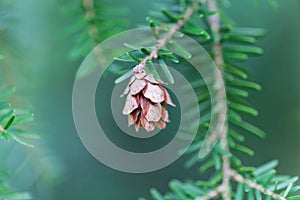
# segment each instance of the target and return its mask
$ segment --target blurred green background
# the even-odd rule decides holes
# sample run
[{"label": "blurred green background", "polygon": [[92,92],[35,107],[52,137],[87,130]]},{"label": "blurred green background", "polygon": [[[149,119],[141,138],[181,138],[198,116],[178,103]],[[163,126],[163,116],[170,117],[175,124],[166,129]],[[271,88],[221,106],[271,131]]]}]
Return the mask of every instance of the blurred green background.
[{"label": "blurred green background", "polygon": [[[9,27],[10,46],[14,56],[9,59],[16,68],[7,69],[3,75],[6,80],[18,88],[18,103],[22,102],[36,114],[34,131],[40,134],[41,138],[37,143],[37,148],[31,149],[12,144],[1,144],[1,155],[5,153],[4,167],[9,166],[12,176],[9,181],[13,187],[32,191],[35,198],[44,200],[53,199],[58,200],[75,199],[136,199],[140,196],[147,196],[150,187],[156,187],[163,191],[167,191],[168,183],[172,178],[185,179],[196,179],[199,175],[196,167],[188,170],[183,167],[185,157],[181,158],[171,165],[161,170],[145,174],[129,174],[116,171],[105,166],[96,160],[90,155],[82,144],[76,132],[72,116],[72,88],[75,74],[81,62],[69,60],[68,56],[73,40],[72,36],[66,37],[65,28],[72,21],[71,16],[66,15],[63,11],[64,1],[54,0],[28,0],[24,1],[15,0],[10,1],[7,15],[11,15],[13,19]],[[259,44],[265,51],[264,57],[251,58],[249,70],[252,74],[251,79],[259,82],[263,87],[263,91],[259,93],[251,93],[250,101],[260,112],[259,118],[249,119],[267,132],[268,136],[265,141],[249,136],[247,145],[253,147],[256,151],[254,158],[244,157],[245,164],[258,165],[273,159],[280,159],[279,172],[300,176],[300,65],[300,0],[281,0],[279,9],[273,9],[265,2],[255,4],[251,1],[233,1],[232,6],[226,10],[239,26],[267,28],[268,36],[260,40]],[[129,29],[145,22],[145,17],[159,0],[152,1],[142,0],[111,0],[106,3],[113,6],[117,5],[128,8]]]}]

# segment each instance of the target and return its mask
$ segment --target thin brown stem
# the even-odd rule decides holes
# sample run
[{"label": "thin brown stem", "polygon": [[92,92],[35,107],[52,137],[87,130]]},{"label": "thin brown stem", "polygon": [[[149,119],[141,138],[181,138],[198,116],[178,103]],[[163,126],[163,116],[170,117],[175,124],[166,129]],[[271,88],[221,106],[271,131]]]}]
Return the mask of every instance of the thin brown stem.
[{"label": "thin brown stem", "polygon": [[274,192],[255,182],[249,179],[244,178],[243,176],[234,171],[231,171],[231,175],[232,179],[240,183],[242,183],[247,184],[250,188],[255,189],[269,196],[274,199],[282,200],[286,200],[286,198]]},{"label": "thin brown stem", "polygon": [[193,5],[187,8],[182,19],[178,20],[176,24],[172,27],[171,28],[165,36],[165,37],[162,38],[157,40],[157,44],[156,46],[147,57],[144,58],[142,62],[138,65],[140,69],[141,68],[144,68],[146,64],[147,61],[150,61],[157,58],[159,50],[161,50],[174,35],[176,32],[177,31],[182,30],[180,29],[184,26],[185,22],[189,20],[193,14],[193,13],[199,9],[199,3],[203,3],[202,4],[206,3],[207,0],[200,0],[194,2]]},{"label": "thin brown stem", "polygon": [[198,197],[197,196],[196,200],[207,200],[214,199],[220,196],[224,189],[221,185],[219,186],[205,195],[206,196]]},{"label": "thin brown stem", "polygon": [[[220,29],[220,16],[217,11],[218,11],[218,6],[216,0],[209,0],[207,4],[209,11],[216,11],[216,14],[212,15],[213,16],[208,17],[208,22],[210,25],[211,30],[214,37],[213,49],[213,53],[214,61],[218,67],[223,76],[223,64],[224,66],[223,52],[221,44],[219,38],[221,38]],[[229,156],[223,155],[222,156],[223,164],[222,168],[223,176],[222,189],[223,187],[223,195],[225,200],[229,200],[231,199],[230,176],[230,170],[231,172]],[[227,122],[226,122],[222,130],[220,138],[220,144],[222,148],[226,151],[230,151],[229,149],[227,137],[228,135],[228,126]],[[219,115],[227,115],[227,105],[225,101],[223,102],[222,100],[222,111],[220,111]],[[218,90],[217,92],[217,96],[221,98],[227,94],[224,94],[223,90]],[[215,79],[216,83],[222,81],[223,83],[223,77],[216,75]]]},{"label": "thin brown stem", "polygon": [[88,23],[89,23],[88,30],[90,36],[93,41],[97,41],[98,39],[98,30],[96,24],[90,22],[95,19],[96,13],[94,6],[94,1],[92,0],[83,0],[82,3],[85,13],[85,18]]},{"label": "thin brown stem", "polygon": [[[94,0],[82,0],[82,4],[85,12],[85,18],[88,23],[88,32],[90,37],[93,41],[95,45],[98,45],[99,39],[99,34],[97,26],[95,23],[90,23],[95,19],[96,15],[96,11],[94,5]],[[93,51],[99,63],[103,66],[106,64],[106,60],[102,50],[99,46],[95,46]]]},{"label": "thin brown stem", "polygon": [[[198,200],[205,200],[217,198],[223,193],[223,200],[231,200],[231,191],[230,180],[233,180],[237,182],[247,184],[250,188],[255,189],[268,196],[274,199],[282,200],[286,200],[286,198],[280,195],[249,179],[244,178],[244,177],[231,169],[229,156],[228,158],[227,154],[222,156],[223,166],[222,164],[223,179],[222,183],[218,187],[213,190],[209,192],[204,196],[195,198]],[[214,61],[218,67],[220,72],[223,74],[223,68],[224,62],[222,46],[220,40],[221,36],[220,31],[220,17],[218,13],[218,6],[216,0],[209,0],[207,4],[209,11],[216,11],[216,14],[212,15],[213,16],[208,17],[208,22],[210,26],[211,31],[213,35],[214,42],[212,46]],[[223,129],[220,138],[220,144],[222,148],[226,151],[230,151],[228,143],[228,124],[227,121]],[[224,109],[218,115],[227,115],[227,106],[226,101],[223,106]],[[223,77],[216,74],[215,79],[216,83],[223,81]],[[221,98],[223,94],[224,95],[221,90],[216,92]]]}]

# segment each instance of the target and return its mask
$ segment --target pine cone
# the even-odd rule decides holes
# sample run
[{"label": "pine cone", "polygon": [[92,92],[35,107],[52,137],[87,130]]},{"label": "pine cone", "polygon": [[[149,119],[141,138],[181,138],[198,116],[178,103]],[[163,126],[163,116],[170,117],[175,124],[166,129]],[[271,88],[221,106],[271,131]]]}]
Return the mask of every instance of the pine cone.
[{"label": "pine cone", "polygon": [[138,133],[141,125],[147,132],[153,131],[156,127],[160,129],[165,129],[166,125],[166,122],[170,122],[167,109],[166,108],[166,103],[174,107],[175,107],[171,99],[169,94],[166,89],[161,86],[161,82],[157,81],[151,74],[147,74],[144,70],[142,66],[138,65],[133,69],[134,73],[129,82],[124,92],[121,97],[128,95],[122,112],[124,115],[128,115],[128,126],[135,124],[135,129]]}]

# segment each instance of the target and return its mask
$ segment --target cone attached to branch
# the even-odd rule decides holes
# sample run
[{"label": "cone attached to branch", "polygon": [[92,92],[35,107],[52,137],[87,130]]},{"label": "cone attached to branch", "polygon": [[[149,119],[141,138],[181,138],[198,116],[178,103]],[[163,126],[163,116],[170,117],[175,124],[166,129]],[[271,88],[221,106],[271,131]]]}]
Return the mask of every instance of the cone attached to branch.
[{"label": "cone attached to branch", "polygon": [[134,73],[129,82],[124,92],[120,97],[127,95],[125,105],[122,112],[124,115],[128,115],[128,126],[135,124],[135,129],[138,133],[141,125],[147,132],[153,131],[156,127],[163,130],[166,126],[166,122],[170,122],[167,109],[166,108],[166,103],[174,107],[176,106],[172,101],[169,94],[166,89],[162,87],[161,82],[157,81],[151,74],[146,73],[141,65],[137,65],[133,70]]}]

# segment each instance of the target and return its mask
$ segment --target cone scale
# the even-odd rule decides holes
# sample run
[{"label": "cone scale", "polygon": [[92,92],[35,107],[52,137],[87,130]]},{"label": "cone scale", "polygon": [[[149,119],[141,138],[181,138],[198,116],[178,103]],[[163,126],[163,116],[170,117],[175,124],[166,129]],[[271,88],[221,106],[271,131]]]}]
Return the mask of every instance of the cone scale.
[{"label": "cone scale", "polygon": [[154,131],[155,127],[159,129],[166,129],[166,123],[170,122],[168,112],[166,106],[168,104],[174,107],[176,106],[172,101],[169,94],[166,89],[162,86],[162,82],[156,80],[151,74],[147,74],[141,66],[137,65],[133,70],[134,73],[129,82],[121,97],[123,97],[127,95],[125,104],[122,112],[124,115],[128,115],[128,126],[135,125],[136,132],[139,132],[140,127],[144,128],[148,132]]}]

